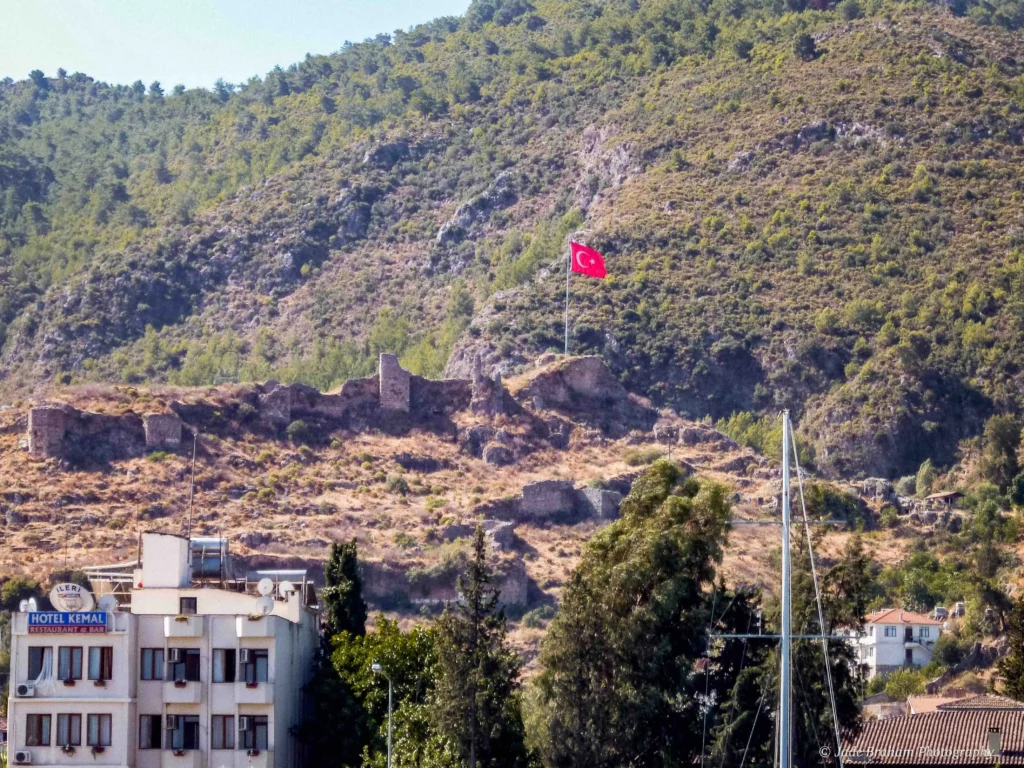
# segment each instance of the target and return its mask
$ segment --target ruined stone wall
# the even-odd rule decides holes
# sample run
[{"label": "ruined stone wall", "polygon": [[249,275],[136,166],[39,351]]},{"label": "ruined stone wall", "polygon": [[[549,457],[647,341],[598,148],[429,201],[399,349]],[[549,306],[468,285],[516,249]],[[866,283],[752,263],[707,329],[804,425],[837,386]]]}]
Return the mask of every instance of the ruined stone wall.
[{"label": "ruined stone wall", "polygon": [[164,448],[175,449],[180,446],[182,434],[182,420],[174,413],[149,413],[144,415],[143,419],[146,448]]},{"label": "ruined stone wall", "polygon": [[51,457],[60,456],[66,431],[66,414],[60,406],[51,406],[32,407],[29,414],[28,429],[29,452],[33,455],[45,457]]},{"label": "ruined stone wall", "polygon": [[432,380],[417,376],[410,376],[410,409],[412,413],[424,417],[452,414],[469,408],[472,395],[470,382],[466,380]]},{"label": "ruined stone wall", "polygon": [[379,361],[379,381],[380,405],[382,409],[392,411],[400,411],[408,413],[410,409],[411,374],[400,366],[397,356],[389,354],[381,354]]},{"label": "ruined stone wall", "polygon": [[569,481],[553,480],[544,480],[523,487],[520,508],[521,514],[527,517],[542,518],[573,512],[576,505],[576,493],[573,483]]}]

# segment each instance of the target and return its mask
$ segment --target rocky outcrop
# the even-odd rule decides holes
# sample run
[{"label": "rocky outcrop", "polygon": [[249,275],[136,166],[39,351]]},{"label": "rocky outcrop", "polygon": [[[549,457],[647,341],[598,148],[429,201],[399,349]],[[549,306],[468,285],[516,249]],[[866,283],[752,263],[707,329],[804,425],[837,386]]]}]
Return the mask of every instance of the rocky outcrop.
[{"label": "rocky outcrop", "polygon": [[[457,564],[453,567],[426,567],[412,563],[398,563],[369,560],[360,560],[360,571],[364,598],[376,608],[393,609],[411,605],[441,606],[445,603],[460,600],[457,583],[461,567]],[[499,590],[499,601],[508,608],[520,609],[527,607],[529,582],[525,564],[519,556],[508,559],[499,559],[495,566],[496,573],[495,584]]]},{"label": "rocky outcrop", "polygon": [[518,199],[515,176],[511,170],[501,173],[486,191],[458,207],[453,217],[444,223],[437,234],[436,241],[438,245],[443,246],[459,243],[468,237],[472,238],[475,234],[475,225],[486,222],[492,212],[513,205]]}]

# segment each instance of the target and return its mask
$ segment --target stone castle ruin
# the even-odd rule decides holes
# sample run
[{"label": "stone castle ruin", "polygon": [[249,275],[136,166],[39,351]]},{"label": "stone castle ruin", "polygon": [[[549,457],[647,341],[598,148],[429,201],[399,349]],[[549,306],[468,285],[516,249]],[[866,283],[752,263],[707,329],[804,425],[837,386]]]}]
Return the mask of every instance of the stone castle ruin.
[{"label": "stone castle ruin", "polygon": [[[632,428],[651,429],[657,417],[655,410],[627,394],[600,357],[567,358],[531,371],[515,392],[508,391],[500,377],[490,378],[481,373],[478,361],[470,379],[431,380],[404,370],[395,355],[381,354],[376,376],[346,381],[336,393],[323,393],[305,384],[282,384],[277,381],[237,388],[230,403],[171,400],[163,411],[109,415],[83,411],[65,403],[44,403],[31,408],[28,418],[27,447],[31,454],[46,458],[69,458],[77,449],[97,458],[113,459],[140,455],[148,450],[175,450],[181,447],[184,433],[214,432],[227,420],[248,429],[278,432],[298,420],[326,431],[379,429],[396,434],[415,426],[452,436],[467,453],[497,465],[509,464],[543,445],[567,449],[574,422],[562,417],[564,413],[613,437],[622,437]],[[461,430],[450,420],[455,413],[472,413],[488,419],[502,414],[514,428],[477,424]]]}]

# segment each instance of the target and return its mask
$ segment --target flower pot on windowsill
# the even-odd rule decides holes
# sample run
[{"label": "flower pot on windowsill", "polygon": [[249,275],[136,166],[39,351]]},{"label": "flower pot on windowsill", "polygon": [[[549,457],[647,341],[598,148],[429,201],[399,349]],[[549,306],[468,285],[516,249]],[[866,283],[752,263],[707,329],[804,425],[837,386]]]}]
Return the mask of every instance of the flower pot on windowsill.
[{"label": "flower pot on windowsill", "polygon": [[98,679],[100,680],[95,680],[94,683],[93,683],[95,687],[105,687],[106,685],[106,681],[102,679]]},{"label": "flower pot on windowsill", "polygon": [[101,754],[105,752],[105,747],[101,746],[92,746],[91,751],[94,756]]},{"label": "flower pot on windowsill", "polygon": [[264,618],[264,615],[251,614],[247,616],[248,621],[255,622],[259,621]]},{"label": "flower pot on windowsill", "polygon": [[71,755],[75,754],[75,747],[71,745],[66,745],[61,747],[61,751],[66,755]]},{"label": "flower pot on windowsill", "polygon": [[187,686],[187,681],[185,680],[175,680],[173,685],[177,688],[183,688]]},{"label": "flower pot on windowsill", "polygon": [[259,755],[261,750],[257,749],[249,749],[247,752],[247,756],[250,757],[254,757]]},{"label": "flower pot on windowsill", "polygon": [[63,685],[69,687],[73,687],[75,684],[75,680],[71,679],[68,679],[63,681]]},{"label": "flower pot on windowsill", "polygon": [[178,622],[187,622],[188,620],[188,615],[182,614],[180,614],[175,617],[175,621]]},{"label": "flower pot on windowsill", "polygon": [[258,682],[246,682],[246,688],[253,688],[253,689],[258,687]]},{"label": "flower pot on windowsill", "polygon": [[186,753],[186,751],[181,749],[175,749],[177,750],[173,750],[173,755],[177,757],[184,757]]}]

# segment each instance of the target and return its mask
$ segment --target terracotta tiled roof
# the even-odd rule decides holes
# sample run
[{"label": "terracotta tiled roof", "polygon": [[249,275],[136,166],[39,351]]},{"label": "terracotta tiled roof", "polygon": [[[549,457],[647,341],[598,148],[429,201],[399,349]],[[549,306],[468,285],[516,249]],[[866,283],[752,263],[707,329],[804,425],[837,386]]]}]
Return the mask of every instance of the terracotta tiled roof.
[{"label": "terracotta tiled roof", "polygon": [[1016,710],[1024,711],[1024,703],[1007,697],[990,694],[986,694],[959,699],[944,703],[936,708],[940,711],[951,711],[964,710],[983,711]]},{"label": "terracotta tiled roof", "polygon": [[933,712],[940,706],[953,702],[958,701],[957,697],[933,695],[908,696],[907,701],[909,708],[909,714],[917,714]]},{"label": "terracotta tiled roof", "polygon": [[943,622],[924,615],[901,609],[893,608],[878,611],[869,615],[865,618],[865,623],[886,624],[892,624],[897,623],[918,625],[922,624],[927,625],[941,625]]},{"label": "terracotta tiled roof", "polygon": [[[844,745],[845,765],[951,766],[968,765],[1024,765],[1024,710],[949,710],[866,722],[860,736]],[[993,726],[1001,730],[1001,754],[988,754],[988,733]]]}]

